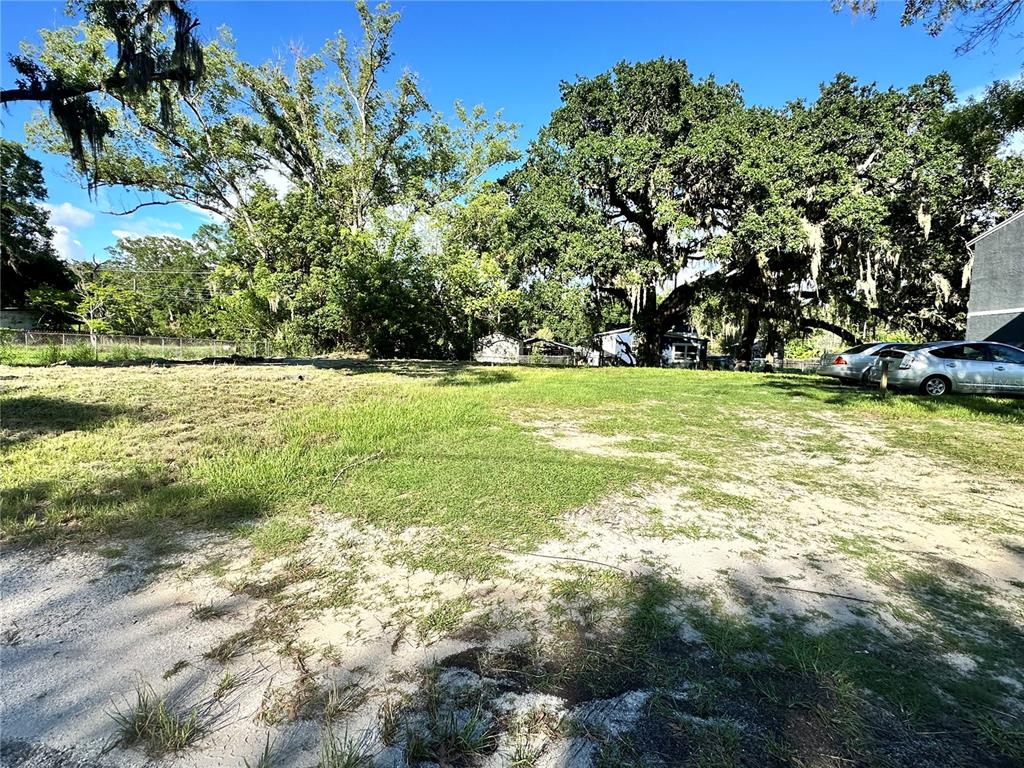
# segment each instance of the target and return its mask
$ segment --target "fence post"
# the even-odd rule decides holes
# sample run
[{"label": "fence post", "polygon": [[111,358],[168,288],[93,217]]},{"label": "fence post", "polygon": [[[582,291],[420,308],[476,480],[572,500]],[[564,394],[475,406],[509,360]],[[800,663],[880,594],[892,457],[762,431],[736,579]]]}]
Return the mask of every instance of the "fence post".
[{"label": "fence post", "polygon": [[881,397],[884,398],[887,396],[889,361],[888,359],[883,359],[880,384],[880,389]]}]

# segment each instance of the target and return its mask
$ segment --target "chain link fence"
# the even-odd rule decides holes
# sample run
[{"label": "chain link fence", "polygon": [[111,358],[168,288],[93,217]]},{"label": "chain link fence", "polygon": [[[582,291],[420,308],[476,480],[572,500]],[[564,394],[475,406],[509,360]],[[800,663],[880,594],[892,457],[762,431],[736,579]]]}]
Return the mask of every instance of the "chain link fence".
[{"label": "chain link fence", "polygon": [[235,355],[253,357],[265,357],[282,356],[269,340],[233,340],[147,336],[5,330],[0,333],[1,357],[7,363],[54,363],[64,361],[155,359],[194,360],[210,357],[225,357]]}]

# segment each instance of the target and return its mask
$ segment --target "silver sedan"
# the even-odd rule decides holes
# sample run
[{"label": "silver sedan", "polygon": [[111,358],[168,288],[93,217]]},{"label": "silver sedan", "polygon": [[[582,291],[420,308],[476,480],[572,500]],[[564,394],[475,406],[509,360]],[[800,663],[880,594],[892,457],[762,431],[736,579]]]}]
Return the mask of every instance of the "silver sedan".
[{"label": "silver sedan", "polygon": [[1024,350],[1008,345],[990,342],[947,341],[921,345],[913,345],[908,349],[884,351],[874,362],[868,373],[869,383],[876,384],[881,382],[883,366],[888,362],[888,386],[901,390],[916,391],[936,398],[951,393],[1013,394],[1024,395]]},{"label": "silver sedan", "polygon": [[837,354],[829,354],[822,358],[821,364],[816,372],[821,375],[839,379],[842,383],[857,384],[866,383],[866,375],[879,354],[888,349],[909,347],[913,345],[893,342],[870,342],[855,346]]}]

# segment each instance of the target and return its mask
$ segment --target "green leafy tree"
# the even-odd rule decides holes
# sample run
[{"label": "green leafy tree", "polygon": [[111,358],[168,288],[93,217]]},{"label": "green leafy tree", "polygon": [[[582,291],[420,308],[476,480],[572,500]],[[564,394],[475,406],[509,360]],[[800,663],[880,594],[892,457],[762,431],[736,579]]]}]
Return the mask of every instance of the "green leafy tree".
[{"label": "green leafy tree", "polygon": [[660,59],[640,64],[621,63],[608,73],[562,85],[562,103],[531,148],[525,168],[512,175],[524,263],[555,279],[581,278],[595,293],[597,305],[613,301],[625,302],[638,337],[640,360],[651,365],[659,359],[659,338],[671,325],[686,318],[694,297],[693,285],[674,280],[690,262],[697,260],[717,229],[726,226],[733,192],[727,182],[742,146],[743,107],[737,85],[694,80],[683,61]]},{"label": "green leafy tree", "polygon": [[441,247],[428,259],[437,287],[438,310],[448,322],[445,337],[446,356],[465,358],[470,356],[475,340],[494,331],[518,332],[522,308],[523,294],[520,288],[521,276],[515,268],[513,238],[510,226],[513,212],[506,192],[495,183],[487,183],[463,205],[454,206],[447,211],[441,225]]},{"label": "green leafy tree", "polygon": [[947,337],[962,333],[966,300],[967,241],[1021,206],[1024,189],[1020,158],[1000,156],[1011,125],[1004,115],[1008,94],[999,87],[983,101],[959,107],[947,75],[935,76],[901,91],[861,85],[841,74],[809,105],[797,102],[780,112],[753,111],[742,161],[736,171],[738,193],[731,225],[715,238],[708,252],[729,267],[721,290],[745,303],[744,355],[763,321],[766,338],[773,339],[811,329],[829,330],[849,340],[878,328],[907,331],[913,335]]},{"label": "green leafy tree", "polygon": [[0,139],[0,236],[0,302],[6,307],[26,305],[28,291],[48,287],[59,290],[70,288],[72,283],[70,272],[54,251],[48,212],[40,205],[47,197],[41,164],[27,155],[21,145],[8,140]]},{"label": "green leafy tree", "polygon": [[431,113],[414,74],[405,70],[389,89],[383,84],[394,56],[390,40],[400,16],[383,4],[372,10],[362,0],[356,5],[361,25],[361,41],[354,47],[341,32],[317,54],[305,55],[296,51],[288,73],[283,61],[240,69],[240,76],[259,115],[261,144],[275,165],[294,186],[309,186],[331,203],[335,213],[353,232],[373,229],[379,210],[402,206],[409,214],[431,210],[471,194],[491,167],[517,159],[511,143],[515,127],[497,117],[488,120],[482,107],[468,110],[457,102],[451,122],[439,113]]},{"label": "green leafy tree", "polygon": [[[96,187],[128,188],[136,195],[115,212],[127,214],[146,207],[182,202],[218,217],[234,218],[248,198],[255,178],[269,170],[270,160],[259,144],[255,120],[246,106],[247,93],[240,83],[233,38],[225,29],[202,48],[203,78],[169,102],[150,92],[101,92],[92,98],[94,107],[110,127],[102,152],[90,159],[89,180]],[[43,43],[35,55],[54,70],[71,71],[91,67],[105,69],[116,66],[108,48],[105,28],[87,19],[76,26],[40,31]],[[65,155],[73,150],[67,137],[54,120],[39,113],[26,129],[33,142],[48,152]]]},{"label": "green leafy tree", "polygon": [[[50,115],[63,132],[68,153],[83,173],[89,173],[95,183],[99,178],[98,158],[108,135],[114,130],[108,111],[96,100],[101,94],[128,102],[148,99],[157,101],[157,119],[165,132],[174,129],[173,105],[175,96],[188,96],[204,72],[203,49],[193,34],[198,22],[176,0],[79,0],[69,3],[69,14],[81,13],[83,19],[77,28],[83,39],[77,43],[67,27],[45,34],[43,48],[23,44],[22,54],[10,56],[10,64],[18,75],[15,88],[0,91],[0,104],[29,100],[48,103]],[[79,55],[67,56],[65,46],[77,46]]]},{"label": "green leafy tree", "polygon": [[121,239],[108,250],[109,257],[96,272],[104,284],[119,289],[132,297],[131,301],[120,300],[108,308],[108,323],[119,332],[136,335],[185,336],[206,336],[210,334],[209,316],[213,309],[210,301],[212,297],[211,274],[220,257],[215,247],[211,247],[211,235],[202,229],[192,241],[170,236],[155,236]]}]

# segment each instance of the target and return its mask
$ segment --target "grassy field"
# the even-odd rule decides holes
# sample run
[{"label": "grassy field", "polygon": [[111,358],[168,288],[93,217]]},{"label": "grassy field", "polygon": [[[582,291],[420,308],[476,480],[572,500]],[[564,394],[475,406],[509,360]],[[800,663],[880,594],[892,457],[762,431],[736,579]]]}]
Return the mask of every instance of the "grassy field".
[{"label": "grassy field", "polygon": [[[179,348],[171,338],[168,344],[100,344],[95,348],[87,342],[79,342],[64,344],[54,343],[28,346],[5,342],[0,336],[0,365],[17,366],[38,366],[62,363],[129,362],[153,359],[196,360],[208,357],[230,356],[234,348],[221,343],[191,343]],[[245,354],[252,350],[243,344],[239,350],[239,354]]]},{"label": "grassy field", "polygon": [[[204,557],[198,571],[260,602],[260,618],[206,656],[228,663],[243,645],[293,656],[304,670],[332,653],[290,629],[350,610],[383,611],[365,595],[378,591],[412,631],[395,640],[428,647],[450,638],[471,638],[457,664],[483,683],[457,694],[442,684],[455,662],[435,658],[396,703],[381,692],[379,750],[398,749],[409,759],[461,766],[500,752],[506,765],[548,765],[556,741],[587,745],[582,765],[1018,765],[1024,762],[1024,580],[1024,474],[1024,401],[974,397],[937,401],[836,387],[810,377],[657,370],[555,370],[324,362],[318,365],[25,368],[3,369],[2,533],[9,546],[91,548],[116,562],[136,551],[155,575],[174,570],[193,533],[213,532],[223,548]],[[493,703],[509,692],[554,696],[566,705],[562,716],[508,715]],[[265,723],[325,715],[316,684],[306,678]],[[592,703],[635,695],[639,712],[628,729],[591,718]],[[397,572],[436,574],[426,591],[388,592]],[[325,766],[347,749],[327,727]],[[512,647],[489,640],[511,628],[531,635]],[[348,544],[338,545],[336,526],[344,524]],[[241,566],[223,553],[243,551]]]}]

